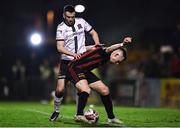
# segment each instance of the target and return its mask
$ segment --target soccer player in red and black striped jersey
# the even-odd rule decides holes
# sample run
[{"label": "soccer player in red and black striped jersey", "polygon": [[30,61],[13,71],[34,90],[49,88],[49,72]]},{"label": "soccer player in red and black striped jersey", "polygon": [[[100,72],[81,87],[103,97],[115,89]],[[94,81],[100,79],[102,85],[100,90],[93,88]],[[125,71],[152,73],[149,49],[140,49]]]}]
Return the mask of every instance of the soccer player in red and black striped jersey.
[{"label": "soccer player in red and black striped jersey", "polygon": [[124,44],[131,43],[133,38],[127,37],[123,40],[123,43],[116,44],[106,48],[101,46],[98,46],[94,47],[94,50],[87,52],[81,55],[82,56],[78,59],[76,59],[69,63],[68,68],[69,73],[71,76],[72,81],[75,85],[80,93],[79,94],[78,105],[77,116],[82,115],[83,115],[83,111],[85,107],[89,94],[87,93],[86,89],[89,90],[90,88],[95,89],[101,94],[101,99],[105,107],[108,117],[108,122],[111,123],[116,123],[120,124],[123,122],[116,118],[113,112],[113,108],[112,103],[110,96],[110,93],[108,88],[102,81],[93,85],[88,85],[87,77],[88,78],[89,77],[87,72],[89,72],[93,69],[98,67],[108,62],[109,61],[113,63],[118,64],[126,59],[126,52],[124,48],[123,49]]}]

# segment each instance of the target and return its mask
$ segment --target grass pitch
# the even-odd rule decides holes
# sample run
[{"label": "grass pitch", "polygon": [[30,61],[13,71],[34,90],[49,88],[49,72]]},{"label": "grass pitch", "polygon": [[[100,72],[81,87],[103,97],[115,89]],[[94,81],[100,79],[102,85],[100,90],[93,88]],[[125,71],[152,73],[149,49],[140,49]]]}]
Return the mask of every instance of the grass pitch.
[{"label": "grass pitch", "polygon": [[[110,127],[114,127],[115,126],[106,124],[106,121],[107,117],[103,106],[96,106],[95,108],[99,113],[100,117],[98,123],[92,125],[80,123],[76,123],[73,119],[73,117],[75,114],[76,109],[76,105],[62,105],[61,108],[61,113],[62,117],[61,117],[55,122],[51,122],[48,120],[50,116],[53,111],[53,105],[47,104],[36,103],[28,102],[0,102],[0,127]],[[145,127],[149,126],[156,127],[180,127],[180,110],[176,109],[167,109],[143,108],[139,108],[121,107],[115,106],[114,108],[114,112],[118,118],[123,119],[121,120],[125,123],[123,127]]]}]

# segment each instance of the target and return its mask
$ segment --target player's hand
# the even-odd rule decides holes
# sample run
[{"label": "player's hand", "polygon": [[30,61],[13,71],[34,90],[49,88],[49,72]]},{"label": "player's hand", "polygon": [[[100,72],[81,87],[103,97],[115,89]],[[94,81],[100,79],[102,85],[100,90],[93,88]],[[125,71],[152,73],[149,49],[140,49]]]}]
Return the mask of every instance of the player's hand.
[{"label": "player's hand", "polygon": [[76,53],[75,52],[73,56],[75,59],[79,59],[81,56],[81,54]]},{"label": "player's hand", "polygon": [[96,44],[95,47],[101,47],[105,45],[106,44]]},{"label": "player's hand", "polygon": [[123,41],[123,45],[124,44],[132,43],[132,37],[125,37]]}]

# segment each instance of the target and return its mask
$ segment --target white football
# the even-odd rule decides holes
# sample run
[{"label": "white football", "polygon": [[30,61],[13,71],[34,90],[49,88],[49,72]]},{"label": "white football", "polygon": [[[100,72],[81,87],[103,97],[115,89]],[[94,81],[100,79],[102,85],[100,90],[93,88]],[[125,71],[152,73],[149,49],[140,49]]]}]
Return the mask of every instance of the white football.
[{"label": "white football", "polygon": [[91,108],[89,109],[86,111],[85,111],[84,115],[89,122],[93,123],[97,123],[98,119],[99,119],[99,115],[97,111]]}]

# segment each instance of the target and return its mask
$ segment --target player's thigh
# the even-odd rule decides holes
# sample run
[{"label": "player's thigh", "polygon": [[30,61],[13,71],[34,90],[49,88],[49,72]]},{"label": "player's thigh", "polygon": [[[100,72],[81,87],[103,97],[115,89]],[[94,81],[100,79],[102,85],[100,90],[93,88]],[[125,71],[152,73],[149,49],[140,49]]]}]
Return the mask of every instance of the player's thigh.
[{"label": "player's thigh", "polygon": [[109,93],[109,89],[101,80],[97,80],[99,81],[94,82],[90,84],[89,83],[90,88],[91,88],[96,91],[102,95],[108,95]]},{"label": "player's thigh", "polygon": [[109,89],[97,76],[93,73],[89,71],[90,72],[86,72],[86,76],[89,84],[89,87],[101,94],[104,95],[110,94],[109,93]]},{"label": "player's thigh", "polygon": [[69,74],[68,73],[68,63],[71,61],[61,60],[59,71],[58,75],[57,86],[56,90],[60,92],[64,91],[65,86],[66,82],[68,79]]}]

